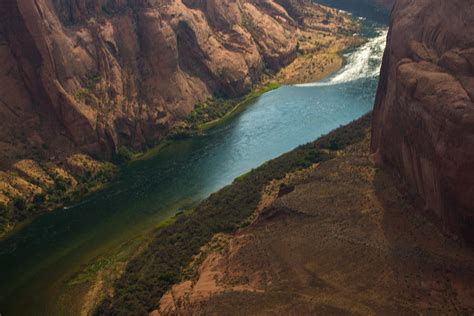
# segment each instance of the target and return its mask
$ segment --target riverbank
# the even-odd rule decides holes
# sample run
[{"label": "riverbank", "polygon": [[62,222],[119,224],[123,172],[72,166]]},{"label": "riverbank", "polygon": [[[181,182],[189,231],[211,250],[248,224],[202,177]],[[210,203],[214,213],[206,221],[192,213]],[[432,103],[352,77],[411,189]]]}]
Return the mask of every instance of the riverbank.
[{"label": "riverbank", "polygon": [[[337,33],[330,32],[326,30],[313,29],[303,30],[299,38],[298,45],[298,57],[289,65],[278,72],[272,79],[279,84],[300,84],[316,82],[325,78],[338,71],[344,64],[344,60],[343,53],[356,48],[366,42],[364,38],[359,36],[349,35],[347,32]],[[359,31],[359,25],[352,30],[353,34]]]},{"label": "riverbank", "polygon": [[[263,94],[276,89],[284,85],[309,83],[319,81],[335,73],[340,70],[344,63],[344,59],[342,53],[348,50],[356,48],[365,42],[364,38],[354,37],[334,37],[328,40],[331,36],[324,32],[316,31],[307,32],[300,38],[303,43],[295,60],[275,74],[268,76],[260,83],[248,94],[244,97],[232,100],[212,99],[204,104],[199,104],[186,121],[185,129],[177,132],[178,137],[186,135],[186,129],[190,130],[190,135],[205,131],[224,123],[229,119],[242,111],[250,103]],[[327,48],[321,48],[322,42],[315,40],[310,40],[315,37],[324,38]],[[221,109],[229,109],[226,111],[221,111]]]},{"label": "riverbank", "polygon": [[29,159],[20,160],[9,170],[0,172],[0,240],[4,239],[20,230],[37,217],[43,214],[68,205],[72,205],[85,198],[90,194],[104,189],[115,177],[118,171],[117,166],[107,162],[100,162],[86,155],[78,154],[69,157],[63,161],[55,161],[39,162]]},{"label": "riverbank", "polygon": [[[86,155],[76,155],[70,159],[76,163],[70,168],[64,168],[62,163],[47,163],[47,165],[26,159],[26,163],[17,164],[22,167],[9,172],[0,174],[0,239],[5,238],[30,222],[34,217],[61,207],[78,202],[89,194],[99,191],[104,188],[114,177],[118,170],[116,166],[109,163],[97,161]],[[283,71],[277,75],[267,76],[249,93],[242,97],[234,99],[210,99],[204,104],[198,104],[193,112],[180,124],[169,132],[168,136],[161,140],[159,144],[146,152],[135,153],[124,147],[120,149],[114,160],[117,165],[125,163],[149,159],[158,154],[165,147],[171,145],[174,141],[196,136],[212,128],[219,126],[244,110],[246,106],[263,94],[278,88],[283,84],[288,83],[292,80],[283,80],[278,77],[287,72],[295,74],[294,80],[299,77],[293,70]],[[292,69],[295,64],[299,64],[309,58],[318,58],[319,53],[313,52],[299,55],[294,62],[283,69]],[[338,54],[334,64],[324,69],[326,75],[330,74],[326,69],[331,69],[334,73],[342,64],[342,59]],[[80,167],[77,161],[82,161]]]},{"label": "riverbank", "polygon": [[263,76],[250,93],[240,98],[232,99],[212,98],[202,104],[197,104],[194,110],[184,122],[171,134],[178,138],[195,135],[221,124],[240,112],[247,105],[263,94],[284,85],[301,84],[319,81],[339,71],[344,63],[343,53],[356,48],[365,43],[366,39],[354,35],[362,27],[353,20],[342,20],[345,27],[337,26],[329,26],[325,28],[318,26],[308,26],[299,32],[297,56],[292,62],[275,73]]},{"label": "riverbank", "polygon": [[279,88],[284,85],[311,83],[321,80],[339,71],[344,64],[343,53],[358,47],[367,41],[363,37],[350,35],[361,28],[354,20],[344,21],[347,25],[341,32],[330,29],[313,28],[309,27],[301,31],[298,43],[298,54],[294,61],[277,72],[272,74],[265,74],[248,94],[238,98],[228,99],[218,97],[210,98],[206,102],[196,105],[194,110],[190,113],[186,119],[171,130],[168,136],[153,148],[143,153],[130,154],[125,160],[141,160],[148,159],[159,153],[161,149],[169,145],[175,140],[179,140],[199,135],[208,130],[224,123],[242,111],[250,104],[263,94]]},{"label": "riverbank", "polygon": [[[276,73],[267,72],[247,95],[232,99],[227,99],[215,96],[200,104],[196,104],[195,109],[180,123],[174,126],[156,146],[145,152],[136,152],[124,146],[120,147],[112,160],[117,165],[140,160],[150,159],[176,140],[197,136],[210,129],[219,126],[244,110],[246,106],[263,94],[286,84],[302,83],[320,80],[340,69],[343,63],[342,52],[362,43],[362,39],[351,35],[359,29],[360,25],[347,15],[329,9],[328,14],[340,17],[335,21],[328,19],[326,24],[310,19],[301,21],[301,27],[298,31],[298,53],[294,61]],[[35,216],[72,204],[106,186],[113,178],[118,169],[110,164],[96,160],[86,155],[73,155],[69,157],[43,157],[42,151],[38,151],[38,155],[31,159],[20,160],[8,170],[0,173],[0,238],[4,238],[18,223],[22,227]],[[81,168],[71,167],[68,161],[80,156],[85,163]],[[85,165],[90,165],[92,169],[86,170]],[[98,173],[97,166],[101,169]]]},{"label": "riverbank", "polygon": [[230,185],[213,194],[197,206],[192,213],[178,215],[175,221],[165,228],[158,230],[149,245],[144,251],[129,262],[123,274],[114,284],[111,296],[103,301],[98,308],[97,314],[107,314],[132,312],[139,314],[144,314],[157,307],[158,300],[170,287],[181,279],[183,271],[196,253],[217,233],[231,233],[247,225],[260,200],[260,194],[262,190],[269,181],[283,178],[287,173],[310,167],[314,164],[334,158],[338,151],[355,142],[365,135],[365,131],[370,124],[370,116],[366,116],[351,124],[334,131],[316,141],[300,147],[253,170],[237,179]]},{"label": "riverbank", "polygon": [[[139,245],[145,245],[156,233],[153,229],[158,223],[186,209],[194,209],[198,203],[242,174],[270,159],[290,150],[358,117],[369,110],[371,101],[370,88],[367,96],[355,103],[350,96],[350,107],[346,107],[339,88],[331,96],[321,90],[284,86],[257,99],[253,107],[241,107],[243,113],[199,137],[188,138],[162,145],[159,155],[151,155],[138,163],[126,164],[121,168],[120,177],[105,191],[93,195],[70,209],[47,214],[39,218],[3,243],[0,264],[6,281],[0,291],[0,305],[5,312],[22,314],[44,308],[51,314],[61,314],[65,308],[78,313],[84,299],[101,298],[96,293],[109,293],[110,284],[127,269],[127,262],[135,253]],[[314,100],[320,100],[327,103],[315,105]],[[339,110],[334,104],[343,105]]]},{"label": "riverbank", "polygon": [[[285,178],[279,177],[259,189],[259,202],[247,220],[250,224],[233,231],[217,232],[208,244],[204,245],[177,277],[178,282],[156,303],[157,309],[149,315],[192,315],[196,314],[259,315],[270,312],[274,315],[347,314],[374,315],[401,314],[470,314],[474,312],[472,293],[474,285],[474,257],[472,251],[455,238],[441,234],[436,223],[425,218],[422,211],[403,188],[403,184],[387,170],[377,167],[369,161],[370,125],[367,118],[339,129],[339,133],[351,136],[350,125],[364,127],[361,137],[353,138],[347,146],[338,146],[338,150],[330,150],[331,156],[308,168],[287,173]],[[251,187],[250,178],[244,177],[242,181]],[[277,161],[271,161],[262,169],[269,168]]]},{"label": "riverbank", "polygon": [[[319,80],[339,70],[343,63],[342,53],[360,45],[366,41],[357,37],[355,38],[340,34],[332,37],[326,32],[317,30],[307,33],[301,39],[304,44],[300,46],[301,50],[295,61],[276,74],[265,77],[250,94],[235,100],[210,100],[204,105],[198,105],[196,110],[191,114],[185,124],[171,133],[169,138],[157,147],[148,152],[134,157],[139,160],[149,159],[174,142],[198,135],[211,128],[217,127],[244,110],[248,104],[266,92],[279,88],[281,84],[289,84],[293,82],[309,82],[313,80]],[[128,273],[124,270],[119,273],[104,271],[98,276],[98,280],[92,288],[93,291],[97,291],[97,284],[100,284],[100,291],[115,296],[111,280],[120,278],[121,273]],[[314,67],[309,67],[311,75],[302,80],[305,72],[295,71],[304,63],[312,60],[318,60]],[[312,152],[307,160],[300,161],[300,167],[311,165],[311,159],[319,159],[319,153]],[[164,222],[160,227],[164,229],[176,225],[176,220],[182,215],[178,215]],[[89,292],[86,296],[87,306],[96,306],[97,298]],[[213,111],[220,108],[229,109],[214,116]],[[159,230],[153,233],[164,237],[166,232],[161,233]],[[336,141],[326,147],[337,148]],[[324,40],[325,46],[317,41],[318,37]],[[328,56],[335,57],[330,61]],[[241,176],[238,181],[246,176]],[[134,253],[138,257],[142,255]]]}]

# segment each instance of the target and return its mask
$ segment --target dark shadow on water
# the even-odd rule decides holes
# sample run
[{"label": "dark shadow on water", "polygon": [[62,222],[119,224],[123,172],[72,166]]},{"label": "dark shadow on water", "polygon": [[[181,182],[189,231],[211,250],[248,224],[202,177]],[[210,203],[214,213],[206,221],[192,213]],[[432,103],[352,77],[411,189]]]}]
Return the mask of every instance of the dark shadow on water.
[{"label": "dark shadow on water", "polygon": [[388,25],[389,21],[390,13],[388,9],[378,5],[375,5],[373,0],[314,0],[314,2],[331,7],[339,9],[350,12],[356,16],[362,17],[378,23]]}]

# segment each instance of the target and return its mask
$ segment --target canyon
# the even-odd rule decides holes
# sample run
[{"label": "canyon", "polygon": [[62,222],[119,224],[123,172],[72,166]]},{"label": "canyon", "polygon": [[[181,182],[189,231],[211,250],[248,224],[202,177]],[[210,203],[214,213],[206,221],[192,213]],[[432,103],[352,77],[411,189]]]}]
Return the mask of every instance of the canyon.
[{"label": "canyon", "polygon": [[468,314],[473,312],[474,258],[472,251],[474,203],[472,197],[474,169],[473,163],[473,106],[472,83],[473,73],[472,48],[474,6],[466,1],[400,1],[394,6],[373,116],[351,124],[365,129],[365,135],[344,148],[339,148],[336,158],[318,163],[307,169],[289,173],[284,178],[272,181],[262,190],[260,202],[250,224],[233,234],[217,234],[194,258],[201,264],[190,263],[193,274],[177,284],[160,299],[159,308],[149,315],[201,314],[220,314],[232,310],[231,314],[327,314],[331,315],[430,314]]},{"label": "canyon", "polygon": [[365,117],[338,130],[341,135],[358,135],[346,147],[341,146],[334,158],[314,164],[309,168],[289,173],[285,177],[269,182],[262,191],[260,201],[250,224],[233,234],[218,234],[195,255],[186,271],[191,270],[188,277],[174,285],[159,301],[158,306],[149,316],[170,315],[218,314],[237,315],[318,315],[371,315],[468,314],[473,312],[474,264],[474,252],[454,239],[442,234],[437,226],[425,218],[411,198],[398,189],[398,179],[393,177],[389,171],[376,167],[368,158],[370,143],[370,117]]},{"label": "canyon", "polygon": [[[94,191],[112,179],[119,169],[110,163],[124,148],[135,153],[151,148],[177,130],[188,127],[189,117],[218,100],[241,100],[272,83],[291,84],[261,96],[247,112],[219,128],[175,143],[153,158],[124,165],[114,186],[67,209],[58,217],[51,216],[0,244],[0,267],[10,275],[0,291],[0,305],[9,311],[52,314],[67,311],[84,315],[222,315],[286,315],[291,314],[360,315],[474,314],[474,42],[474,5],[468,1],[418,0],[333,1],[349,5],[366,4],[376,13],[392,10],[385,51],[382,56],[387,28],[379,23],[362,17],[359,24],[346,13],[304,0],[123,0],[25,1],[7,0],[0,13],[7,18],[0,23],[0,160],[0,216],[4,211],[1,205],[11,205],[21,216],[10,221],[25,220],[25,203],[58,207],[61,203],[51,198],[63,192]],[[340,126],[368,112],[375,97],[374,110],[349,124]],[[370,34],[364,42],[356,33]],[[319,80],[343,67],[331,77]]]},{"label": "canyon", "polygon": [[[311,62],[315,69],[306,70],[300,66],[289,74],[304,72],[301,76],[316,79],[340,67],[343,61],[336,53],[359,42],[348,37],[358,27],[348,16],[330,8],[317,5],[308,0],[258,1],[92,1],[39,1],[27,2],[8,0],[0,9],[2,20],[0,27],[0,121],[0,235],[11,230],[15,223],[79,199],[107,184],[117,170],[108,161],[119,162],[159,144],[174,129],[179,130],[191,112],[198,106],[216,98],[230,100],[241,98],[255,90],[257,85],[265,85],[270,77],[295,60],[304,49],[314,55],[331,47],[333,51]],[[284,72],[278,81],[283,82],[288,76]]]},{"label": "canyon", "polygon": [[278,70],[295,60],[300,27],[309,24],[322,29],[337,28],[342,18],[331,9],[313,5],[308,1],[285,0],[281,1],[123,1],[113,0],[41,1],[27,2],[8,0],[2,5],[1,50],[2,73],[0,78],[1,160],[3,168],[23,156],[30,156],[33,151],[47,158],[79,152],[99,158],[110,159],[122,145],[140,151],[158,143],[172,127],[185,118],[196,105],[215,95],[231,98],[247,94],[265,72]]}]

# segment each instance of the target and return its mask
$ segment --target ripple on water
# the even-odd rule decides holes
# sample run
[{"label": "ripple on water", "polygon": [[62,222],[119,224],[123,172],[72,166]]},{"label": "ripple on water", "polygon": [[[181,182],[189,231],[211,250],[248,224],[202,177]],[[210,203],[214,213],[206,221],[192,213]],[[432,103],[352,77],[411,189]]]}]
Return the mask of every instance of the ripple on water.
[{"label": "ripple on water", "polygon": [[375,93],[386,31],[380,29],[377,36],[347,56],[347,65],[332,77],[323,82],[293,86],[285,86],[261,96],[241,113],[224,125],[213,129],[203,136],[177,142],[164,148],[158,155],[148,160],[133,164],[123,169],[118,180],[103,191],[92,195],[81,203],[64,210],[44,215],[0,244],[0,312],[6,311],[12,314],[35,314],[39,310],[46,310],[52,315],[59,300],[54,296],[61,292],[60,286],[74,273],[99,255],[155,226],[160,221],[204,198],[209,194],[230,183],[238,176],[277,156],[351,121],[371,110]]}]

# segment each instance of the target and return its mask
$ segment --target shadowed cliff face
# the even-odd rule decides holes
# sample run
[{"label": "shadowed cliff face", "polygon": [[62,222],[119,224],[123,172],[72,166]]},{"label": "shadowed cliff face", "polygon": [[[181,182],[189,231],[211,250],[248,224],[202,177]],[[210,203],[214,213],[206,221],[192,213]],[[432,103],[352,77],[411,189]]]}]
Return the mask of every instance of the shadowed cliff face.
[{"label": "shadowed cliff face", "polygon": [[[157,141],[178,121],[191,111],[196,103],[204,101],[213,94],[235,97],[247,93],[266,67],[275,71],[295,59],[298,26],[304,19],[305,6],[310,5],[309,1],[279,0],[223,0],[198,1],[178,0],[131,1],[123,0],[41,0],[29,1],[5,0],[0,9],[2,19],[0,33],[0,118],[1,122],[0,135],[1,161],[5,164],[31,153],[33,148],[46,149],[51,156],[77,150],[108,159],[122,144],[140,149]],[[311,10],[321,10],[321,16],[325,16],[325,9],[315,6]]]},{"label": "shadowed cliff face", "polygon": [[372,151],[375,159],[380,159],[400,174],[406,181],[411,191],[421,197],[426,210],[438,217],[446,228],[455,233],[460,233],[467,241],[474,242],[474,137],[474,2],[458,0],[453,1],[431,0],[412,1],[401,0],[395,4],[375,107],[373,126]]}]

